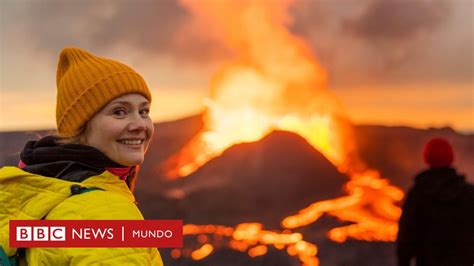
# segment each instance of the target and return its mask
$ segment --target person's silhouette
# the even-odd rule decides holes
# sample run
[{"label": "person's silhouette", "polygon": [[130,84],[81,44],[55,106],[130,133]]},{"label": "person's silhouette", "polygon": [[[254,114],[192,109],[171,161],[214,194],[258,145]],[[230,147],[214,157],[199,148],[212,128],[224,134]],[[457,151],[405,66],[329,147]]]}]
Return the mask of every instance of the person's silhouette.
[{"label": "person's silhouette", "polygon": [[397,247],[398,265],[403,266],[409,265],[414,257],[417,266],[424,265],[474,265],[474,186],[466,182],[464,176],[458,174],[452,166],[454,159],[454,152],[448,141],[442,138],[434,138],[427,143],[424,150],[424,159],[430,168],[416,175],[414,185],[409,191],[404,202],[402,214],[399,223],[399,228],[397,240]]}]

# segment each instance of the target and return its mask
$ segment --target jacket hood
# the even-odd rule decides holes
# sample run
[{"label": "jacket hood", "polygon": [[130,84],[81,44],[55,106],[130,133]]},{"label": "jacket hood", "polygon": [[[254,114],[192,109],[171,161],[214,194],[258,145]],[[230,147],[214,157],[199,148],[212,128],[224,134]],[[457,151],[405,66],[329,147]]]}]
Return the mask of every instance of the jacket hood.
[{"label": "jacket hood", "polygon": [[20,158],[26,165],[30,165],[48,163],[60,161],[74,161],[97,168],[104,167],[125,167],[108,158],[105,154],[93,147],[87,145],[77,144],[64,144],[60,145],[56,143],[57,138],[53,136],[47,136],[39,140],[28,141],[25,145],[21,153]]},{"label": "jacket hood", "polygon": [[95,187],[109,191],[113,191],[127,197],[130,201],[135,202],[135,198],[125,183],[114,175],[107,171],[97,176],[93,176],[82,182],[73,182],[55,178],[51,178],[27,172],[15,167],[4,167],[0,169],[0,202],[0,244],[4,249],[8,256],[13,255],[17,250],[9,247],[9,220],[39,220],[45,217],[50,211],[67,198],[71,196],[71,186],[75,184],[85,187]]},{"label": "jacket hood", "polygon": [[456,169],[448,167],[444,167],[442,168],[432,168],[422,172],[416,176],[415,181],[415,188],[423,194],[431,196],[440,201],[450,201],[455,200],[458,196],[462,194],[461,191],[464,187],[465,181],[465,177],[457,174]]},{"label": "jacket hood", "polygon": [[113,173],[126,181],[132,191],[136,175],[136,167],[129,167],[123,166],[113,161],[96,148],[90,146],[79,144],[64,144],[60,145],[56,143],[57,138],[53,136],[48,136],[39,140],[27,142],[20,156],[21,160],[19,166],[24,170],[31,173],[70,181],[79,182],[83,181],[92,176],[98,175],[102,173],[106,170]]}]

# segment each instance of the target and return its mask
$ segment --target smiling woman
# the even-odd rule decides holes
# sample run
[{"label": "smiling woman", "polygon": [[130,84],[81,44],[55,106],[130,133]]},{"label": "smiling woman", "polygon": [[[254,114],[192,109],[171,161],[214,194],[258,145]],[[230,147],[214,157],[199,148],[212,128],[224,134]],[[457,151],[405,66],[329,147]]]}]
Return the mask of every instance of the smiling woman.
[{"label": "smiling woman", "polygon": [[134,166],[143,163],[144,159],[144,155],[154,131],[153,124],[148,114],[150,102],[143,96],[139,94],[127,94],[113,100],[95,115],[88,123],[84,131],[79,137],[86,144],[96,148],[104,153],[107,157],[120,164],[126,166]]},{"label": "smiling woman", "polygon": [[[10,247],[8,239],[8,220],[140,220],[144,219],[137,207],[132,193],[137,173],[138,166],[142,163],[154,131],[153,124],[149,116],[151,94],[143,78],[131,68],[116,61],[98,57],[80,48],[64,48],[60,55],[57,72],[57,99],[56,112],[57,134],[27,143],[21,154],[18,167],[2,167],[0,171],[0,253],[10,257],[11,262],[25,262],[31,265],[163,265],[159,252],[156,248],[31,248],[20,250]],[[0,257],[0,265],[9,264]]]}]

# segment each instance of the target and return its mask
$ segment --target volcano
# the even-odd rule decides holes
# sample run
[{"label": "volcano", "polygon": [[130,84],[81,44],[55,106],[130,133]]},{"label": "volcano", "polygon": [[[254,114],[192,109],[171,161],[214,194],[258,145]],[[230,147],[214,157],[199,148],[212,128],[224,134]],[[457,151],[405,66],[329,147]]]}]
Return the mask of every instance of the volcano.
[{"label": "volcano", "polygon": [[[275,131],[257,143],[248,143],[235,145],[226,150],[222,155],[210,161],[203,167],[189,176],[167,184],[165,196],[175,201],[180,207],[185,209],[181,216],[185,221],[189,220],[201,224],[213,223],[229,225],[243,222],[256,221],[275,227],[279,227],[279,218],[289,215],[297,209],[301,209],[313,202],[331,198],[342,195],[341,189],[347,177],[339,173],[335,167],[321,154],[317,151],[302,138],[294,133]],[[141,184],[137,186],[137,192],[147,203],[157,191],[150,188],[152,175],[147,175],[146,180],[141,180]],[[162,217],[163,213],[157,210],[155,218]]]},{"label": "volcano", "polygon": [[[175,121],[155,125],[156,133],[145,162],[142,166],[135,193],[141,209],[147,219],[183,219],[185,224],[216,224],[232,227],[242,223],[254,222],[263,224],[265,230],[282,231],[281,220],[314,202],[343,196],[343,185],[349,178],[343,174],[318,151],[299,135],[283,131],[274,131],[258,142],[235,144],[190,175],[173,181],[168,180],[160,170],[160,164],[182,147],[203,127],[202,117],[198,115]],[[433,136],[443,136],[452,143],[456,154],[456,166],[472,183],[474,171],[469,161],[474,151],[474,135],[462,135],[448,128],[422,130],[404,127],[366,126],[355,126],[355,140],[358,144],[360,155],[370,167],[376,168],[394,184],[406,190],[412,183],[412,177],[424,167],[421,157],[421,153],[424,143]],[[351,224],[325,215],[314,223],[293,231],[304,235],[305,240],[318,245],[318,256],[322,265],[395,265],[395,248],[393,242],[369,242],[354,240],[338,243],[328,240],[327,233],[331,228]],[[221,245],[207,257],[197,261],[185,256],[173,258],[170,250],[161,250],[165,264],[176,265],[302,265],[299,260],[285,251],[270,246],[265,255],[254,257]],[[20,151],[26,140],[45,135],[49,131],[0,133],[1,165],[16,165]],[[197,243],[195,237],[185,236],[185,246],[194,247]]]}]

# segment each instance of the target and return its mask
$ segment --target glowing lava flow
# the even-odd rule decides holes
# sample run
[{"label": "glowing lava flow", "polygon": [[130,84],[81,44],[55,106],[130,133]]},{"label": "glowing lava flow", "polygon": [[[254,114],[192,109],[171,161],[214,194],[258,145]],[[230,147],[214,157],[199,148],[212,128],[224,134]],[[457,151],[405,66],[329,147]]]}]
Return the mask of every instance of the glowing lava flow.
[{"label": "glowing lava flow", "polygon": [[343,242],[349,237],[356,239],[368,241],[394,241],[397,233],[398,227],[397,222],[401,214],[401,210],[396,206],[393,203],[402,199],[404,195],[402,191],[396,187],[390,185],[386,179],[381,179],[377,171],[367,171],[361,174],[354,174],[349,182],[345,185],[345,189],[349,196],[342,197],[335,199],[317,202],[302,210],[296,215],[287,217],[282,221],[282,225],[287,228],[296,228],[307,225],[314,222],[325,213],[336,217],[341,220],[354,222],[354,224],[348,226],[332,229],[328,234],[329,238],[337,242]]},{"label": "glowing lava flow", "polygon": [[377,171],[367,168],[358,156],[352,128],[338,100],[326,87],[326,73],[311,54],[304,41],[292,35],[286,27],[291,22],[287,12],[291,0],[236,1],[207,0],[197,1],[185,0],[184,4],[206,28],[220,40],[226,47],[235,52],[236,58],[222,67],[214,76],[211,82],[211,97],[205,101],[207,109],[204,115],[204,129],[163,165],[167,175],[171,179],[189,175],[210,160],[218,156],[230,146],[241,143],[258,141],[274,130],[284,130],[294,132],[303,137],[337,167],[339,171],[351,177],[344,188],[347,195],[339,198],[317,202],[291,216],[284,218],[281,224],[286,229],[281,232],[264,231],[261,224],[254,223],[238,225],[235,229],[223,226],[211,225],[203,226],[185,225],[185,235],[199,235],[202,245],[196,250],[173,250],[172,257],[186,256],[202,260],[222,245],[222,239],[227,239],[227,247],[247,253],[252,257],[266,254],[269,244],[281,249],[286,248],[289,255],[296,256],[306,265],[318,265],[316,245],[303,241],[303,235],[290,231],[314,222],[325,213],[344,221],[349,221],[353,224],[328,231],[328,238],[341,243],[348,238],[371,241],[394,241],[400,210],[395,203],[403,198],[403,192],[380,177]]},{"label": "glowing lava flow", "polygon": [[[172,256],[176,259],[180,257],[182,253],[187,254],[191,254],[192,259],[200,260],[210,255],[213,250],[213,246],[217,244],[226,245],[235,250],[242,252],[247,252],[249,256],[254,257],[265,255],[268,249],[266,245],[272,245],[278,249],[286,249],[289,255],[298,257],[304,265],[313,266],[319,265],[319,261],[316,257],[317,251],[317,246],[303,240],[303,236],[299,233],[293,233],[286,231],[279,233],[262,229],[262,224],[256,223],[244,223],[236,226],[235,229],[231,227],[211,225],[196,225],[188,224],[183,227],[183,235],[197,235],[203,244],[201,247],[193,251],[188,249],[180,250],[176,249],[172,251]],[[209,244],[210,239],[209,235],[214,238],[213,244]]]}]

